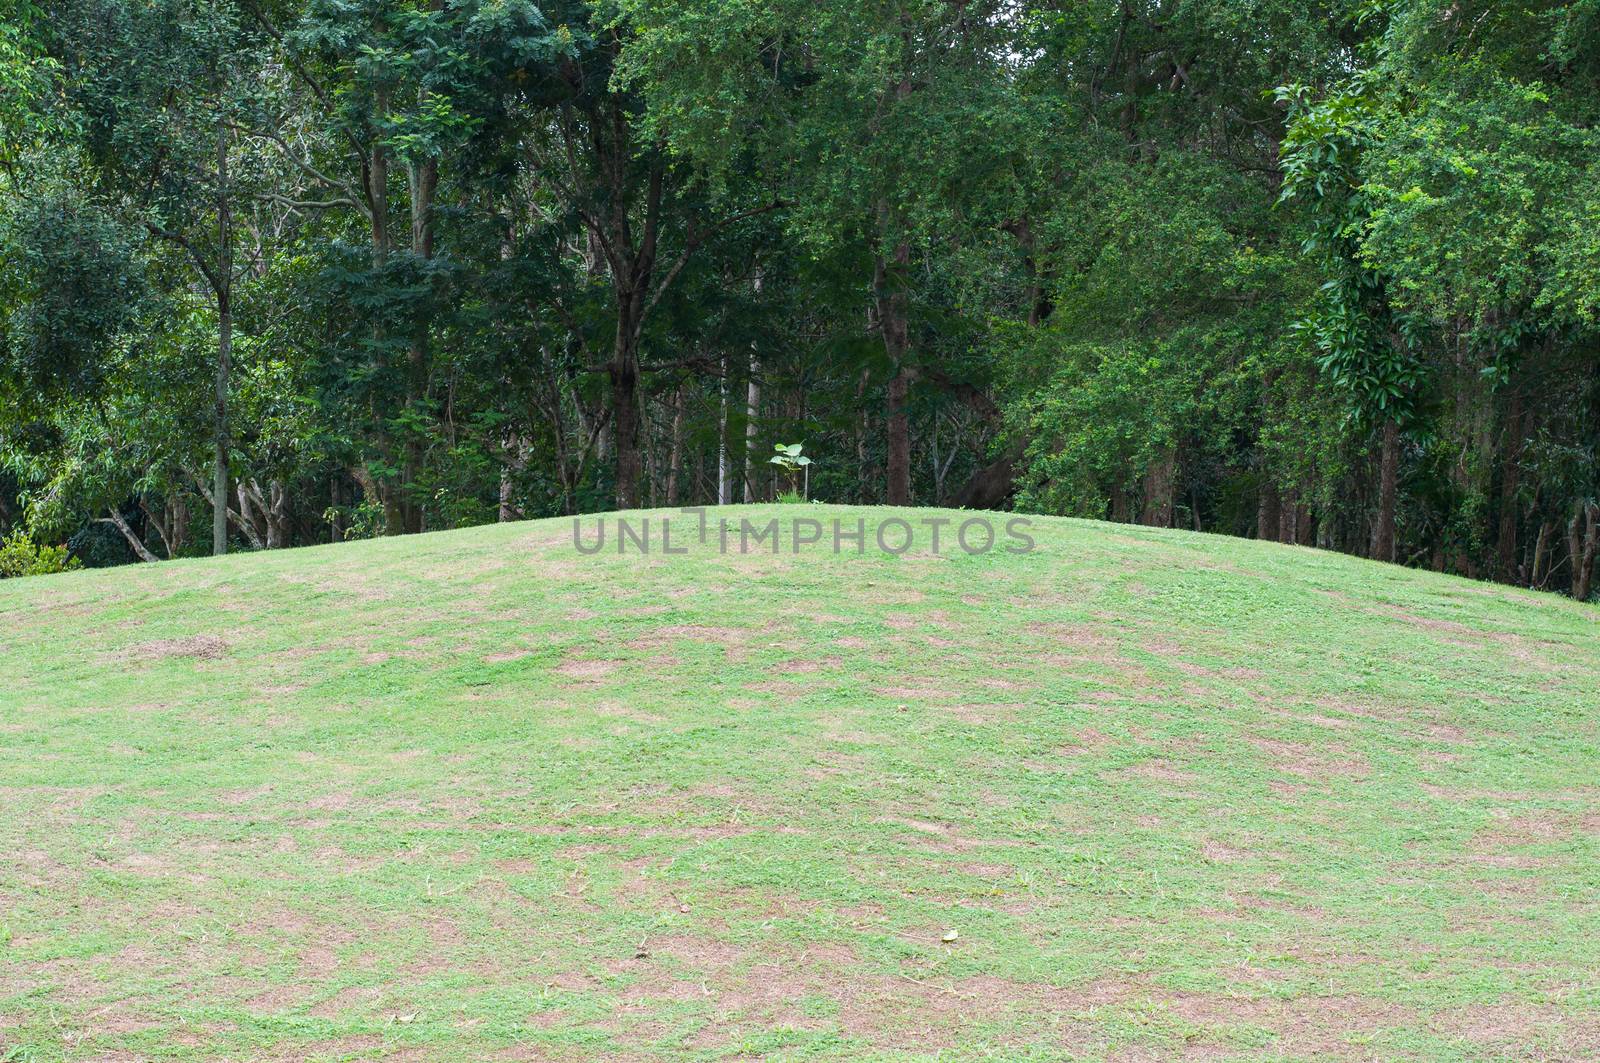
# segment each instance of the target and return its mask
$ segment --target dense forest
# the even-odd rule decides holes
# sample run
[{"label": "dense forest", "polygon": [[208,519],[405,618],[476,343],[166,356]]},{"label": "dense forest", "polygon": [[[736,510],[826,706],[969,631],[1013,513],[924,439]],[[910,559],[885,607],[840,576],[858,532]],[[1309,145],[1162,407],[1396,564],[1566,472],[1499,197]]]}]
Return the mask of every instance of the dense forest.
[{"label": "dense forest", "polygon": [[93,566],[628,507],[771,500],[792,486],[771,458],[777,445],[803,443],[811,497],[840,502],[1015,508],[1281,540],[1589,597],[1600,533],[1600,0],[264,0],[0,0],[0,529],[18,566],[48,543]]}]

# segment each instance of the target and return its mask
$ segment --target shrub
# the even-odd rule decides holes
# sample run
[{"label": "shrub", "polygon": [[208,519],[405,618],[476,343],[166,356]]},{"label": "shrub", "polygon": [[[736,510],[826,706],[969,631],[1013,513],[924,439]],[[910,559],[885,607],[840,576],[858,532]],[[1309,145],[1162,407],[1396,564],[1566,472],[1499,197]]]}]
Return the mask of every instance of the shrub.
[{"label": "shrub", "polygon": [[72,570],[80,567],[79,561],[69,553],[67,547],[35,544],[26,533],[19,531],[0,541],[0,578],[51,574]]}]

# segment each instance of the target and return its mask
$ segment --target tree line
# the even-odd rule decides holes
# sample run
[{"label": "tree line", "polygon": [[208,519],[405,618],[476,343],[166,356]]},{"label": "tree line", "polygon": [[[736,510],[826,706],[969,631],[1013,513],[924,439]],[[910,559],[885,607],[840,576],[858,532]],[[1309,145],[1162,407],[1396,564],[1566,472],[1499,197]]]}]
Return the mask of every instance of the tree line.
[{"label": "tree line", "polygon": [[843,502],[1010,508],[1276,539],[1589,597],[1600,535],[1595,446],[1600,436],[1600,8],[1588,0],[762,0],[0,0],[0,532],[67,544],[87,564],[108,564],[623,508],[771,500],[790,484],[768,460],[777,445],[804,443],[813,496]]}]

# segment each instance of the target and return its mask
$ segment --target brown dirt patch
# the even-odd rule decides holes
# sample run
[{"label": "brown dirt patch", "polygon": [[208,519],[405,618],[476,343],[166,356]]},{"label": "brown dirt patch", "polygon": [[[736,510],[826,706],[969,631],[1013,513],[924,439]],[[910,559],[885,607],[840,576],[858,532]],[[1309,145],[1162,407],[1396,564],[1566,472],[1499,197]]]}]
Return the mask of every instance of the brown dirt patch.
[{"label": "brown dirt patch", "polygon": [[875,582],[870,581],[864,585],[868,592],[863,596],[868,600],[878,604],[907,605],[915,605],[926,601],[927,596],[922,592],[914,589],[902,587],[885,589]]},{"label": "brown dirt patch", "polygon": [[244,1007],[251,1012],[263,1015],[277,1014],[294,1008],[300,1003],[301,997],[299,989],[292,986],[275,986],[256,994],[244,1002]]},{"label": "brown dirt patch", "polygon": [[958,691],[930,682],[919,681],[916,685],[901,685],[878,687],[873,688],[875,694],[888,698],[907,701],[950,700],[960,696]]},{"label": "brown dirt patch", "polygon": [[743,689],[760,693],[774,694],[787,698],[793,698],[817,691],[827,689],[825,685],[821,685],[794,678],[776,678],[745,684]]},{"label": "brown dirt patch", "polygon": [[805,777],[815,780],[823,780],[858,773],[862,770],[866,763],[866,759],[860,755],[833,751],[815,751],[812,755],[813,763],[804,770]]},{"label": "brown dirt patch", "polygon": [[197,635],[182,638],[154,640],[138,644],[114,655],[117,659],[133,661],[157,661],[167,659],[186,659],[205,660],[218,659],[228,653],[228,643],[220,637],[213,635]]},{"label": "brown dirt patch", "polygon": [[626,644],[629,649],[642,650],[657,650],[670,647],[674,642],[686,642],[716,645],[724,648],[728,660],[733,662],[742,661],[748,656],[749,646],[754,634],[751,630],[692,624],[676,624],[662,626],[631,640]]},{"label": "brown dirt patch", "polygon": [[980,863],[964,863],[958,868],[961,872],[975,877],[992,880],[1008,880],[1016,874],[1016,869],[1010,865],[993,863]]},{"label": "brown dirt patch", "polygon": [[1434,1031],[1446,1037],[1462,1039],[1479,1048],[1496,1050],[1508,1056],[1563,1059],[1600,1059],[1600,1017],[1591,1012],[1579,1013],[1556,1004],[1512,1003],[1474,1005],[1435,1014],[1429,1024]]},{"label": "brown dirt patch", "polygon": [[1186,661],[1177,661],[1173,664],[1183,673],[1199,678],[1224,679],[1238,681],[1258,679],[1263,678],[1264,673],[1257,669],[1243,666],[1235,666],[1213,667]]},{"label": "brown dirt patch", "polygon": [[1060,756],[1081,756],[1100,751],[1112,744],[1113,739],[1094,728],[1086,728],[1074,734],[1070,740],[1051,751]]},{"label": "brown dirt patch", "polygon": [[965,703],[949,707],[944,710],[962,722],[973,725],[988,725],[1003,721],[1014,719],[1020,707],[1014,704],[972,703]]},{"label": "brown dirt patch", "polygon": [[1536,812],[1513,816],[1500,809],[1494,813],[1495,822],[1474,834],[1467,848],[1484,862],[1516,867],[1524,866],[1531,867],[1542,866],[1544,861],[1525,854],[1516,854],[1511,851],[1528,847],[1563,843],[1572,837],[1582,837],[1583,828],[1558,812]]},{"label": "brown dirt patch", "polygon": [[617,719],[630,720],[649,723],[661,723],[665,718],[659,715],[640,710],[620,702],[612,701],[605,701],[594,707],[592,711],[598,717],[609,719]]},{"label": "brown dirt patch", "polygon": [[310,1009],[309,1014],[319,1018],[334,1019],[347,1012],[367,1010],[373,1005],[381,994],[381,990],[368,987],[346,987]]},{"label": "brown dirt patch", "polygon": [[646,950],[651,957],[668,957],[682,964],[703,971],[725,971],[741,964],[746,958],[745,951],[736,946],[712,939],[687,935],[675,935],[647,941]]},{"label": "brown dirt patch", "polygon": [[747,630],[694,624],[675,624],[661,626],[646,634],[637,637],[628,643],[628,647],[645,649],[656,648],[671,640],[681,640],[729,646],[742,646],[750,640],[751,632]]},{"label": "brown dirt patch", "polygon": [[1370,768],[1360,755],[1332,743],[1316,746],[1299,742],[1257,737],[1250,740],[1252,745],[1269,757],[1274,768],[1281,773],[1312,779],[1326,779],[1340,777],[1363,778],[1370,774]]},{"label": "brown dirt patch", "polygon": [[1246,850],[1217,841],[1208,839],[1201,844],[1201,853],[1207,861],[1215,863],[1233,863],[1247,858],[1249,854]]},{"label": "brown dirt patch", "polygon": [[1003,690],[1010,690],[1029,689],[1036,684],[1020,682],[997,676],[989,676],[987,677],[978,677],[977,682],[981,685],[990,689]]},{"label": "brown dirt patch", "polygon": [[838,656],[827,656],[820,658],[801,658],[780,662],[771,670],[786,674],[809,674],[825,669],[837,668],[842,662]]},{"label": "brown dirt patch", "polygon": [[1059,646],[1083,649],[1116,650],[1117,641],[1105,634],[1098,625],[1052,621],[1030,621],[1025,628],[1030,634]]},{"label": "brown dirt patch", "polygon": [[[618,966],[635,979],[627,991],[631,999],[702,1000],[711,1006],[706,1023],[688,1040],[691,1048],[710,1050],[730,1047],[749,1034],[781,1024],[796,1029],[820,1029],[836,1026],[841,1034],[879,1050],[924,1051],[958,1046],[973,1022],[1030,1016],[1029,1024],[1056,1026],[1060,1019],[1124,999],[1129,991],[1119,983],[1093,983],[1076,989],[1031,985],[986,975],[947,980],[923,976],[913,968],[898,975],[862,975],[856,950],[843,942],[817,942],[794,955],[777,956],[758,948],[744,949],[705,939],[680,936],[647,943],[647,956]],[[838,1015],[826,1020],[806,1015],[796,1003],[809,996],[834,1000]],[[691,969],[689,978],[669,966]]]},{"label": "brown dirt patch", "polygon": [[616,671],[622,665],[619,661],[603,659],[580,659],[568,659],[554,669],[557,674],[567,678],[583,681],[599,681]]},{"label": "brown dirt patch", "polygon": [[874,823],[896,826],[904,829],[900,839],[918,848],[952,854],[957,854],[999,846],[1010,846],[1017,843],[1009,840],[986,840],[969,837],[953,825],[908,817],[886,817],[875,818]]},{"label": "brown dirt patch", "polygon": [[1173,784],[1186,784],[1196,782],[1198,777],[1192,772],[1177,767],[1167,760],[1160,758],[1152,758],[1121,770],[1118,774],[1136,778]]},{"label": "brown dirt patch", "polygon": [[1293,1058],[1344,1059],[1369,1058],[1358,1044],[1387,1029],[1406,1026],[1416,1020],[1413,1009],[1363,996],[1303,996],[1286,999],[1258,999],[1200,994],[1179,994],[1163,1002],[1173,1013],[1202,1030],[1202,1040],[1217,1040],[1227,1028],[1243,1026],[1263,1028],[1273,1036],[1272,1053]]},{"label": "brown dirt patch", "polygon": [[528,650],[505,650],[486,654],[483,659],[488,664],[504,663],[526,658],[532,654]]}]

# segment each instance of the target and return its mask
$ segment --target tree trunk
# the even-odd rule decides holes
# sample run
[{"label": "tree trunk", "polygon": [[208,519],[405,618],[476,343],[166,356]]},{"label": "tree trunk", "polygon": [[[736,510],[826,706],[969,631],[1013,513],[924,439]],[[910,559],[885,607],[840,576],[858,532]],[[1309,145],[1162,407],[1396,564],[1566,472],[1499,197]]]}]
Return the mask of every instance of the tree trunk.
[{"label": "tree trunk", "polygon": [[906,368],[902,365],[888,383],[886,413],[887,441],[886,454],[887,504],[893,506],[911,506],[909,420],[907,406],[909,382]]},{"label": "tree trunk", "polygon": [[1030,220],[1024,217],[1001,227],[1014,236],[1023,255],[1023,274],[1028,279],[1023,293],[1028,307],[1027,324],[1031,329],[1038,326],[1054,311],[1045,286],[1045,278],[1041,276],[1036,260],[1036,243]]},{"label": "tree trunk", "polygon": [[1580,530],[1584,509],[1580,506],[1573,514],[1567,525],[1567,534],[1569,561],[1571,572],[1569,587],[1573,597],[1582,600],[1578,592],[1582,551],[1582,538]]},{"label": "tree trunk", "polygon": [[639,508],[641,496],[642,461],[640,451],[641,410],[639,392],[642,372],[639,355],[645,320],[653,301],[651,294],[660,227],[666,164],[657,156],[651,156],[643,212],[643,231],[635,248],[631,242],[626,173],[632,152],[627,131],[627,120],[619,106],[613,104],[609,204],[612,247],[601,247],[609,266],[616,303],[617,327],[612,359],[607,368],[611,384],[613,441],[615,450],[616,496],[618,509]]},{"label": "tree trunk", "polygon": [[1266,541],[1276,541],[1279,537],[1282,510],[1280,494],[1276,484],[1268,474],[1264,474],[1258,493],[1257,538]]},{"label": "tree trunk", "polygon": [[379,482],[370,469],[363,465],[351,465],[348,470],[352,478],[362,489],[362,501],[371,504],[379,504],[384,509],[386,519],[385,534],[398,534],[389,530],[393,526],[388,523],[388,515],[393,492],[387,489],[387,485]]},{"label": "tree trunk", "polygon": [[902,240],[896,246],[891,263],[880,257],[876,261],[874,283],[877,323],[894,374],[888,383],[886,409],[886,503],[892,506],[911,505],[909,420],[907,406],[910,378],[907,362],[909,347],[908,303],[905,274],[910,262],[910,246]]},{"label": "tree trunk", "polygon": [[639,509],[642,462],[639,444],[640,413],[638,396],[640,368],[637,355],[633,298],[625,291],[619,291],[618,328],[613,359],[608,366],[612,402],[611,421],[616,473],[616,504],[618,509]]},{"label": "tree trunk", "polygon": [[730,418],[731,412],[729,396],[729,361],[725,351],[721,359],[722,375],[719,388],[720,400],[718,446],[718,466],[717,499],[719,505],[728,505],[732,503],[733,497],[729,448]]},{"label": "tree trunk", "polygon": [[138,500],[140,509],[144,516],[147,531],[153,527],[161,541],[168,560],[174,559],[175,554],[172,536],[163,520],[152,511],[145,497],[141,495]]},{"label": "tree trunk", "polygon": [[1004,506],[1015,492],[1016,465],[1022,459],[1024,448],[1019,444],[1013,446],[993,461],[975,471],[950,502],[954,507],[968,509],[998,509]]},{"label": "tree trunk", "polygon": [[640,494],[641,505],[651,508],[658,507],[660,472],[659,434],[650,413],[650,398],[647,394],[641,401],[641,423],[640,428],[642,476]]},{"label": "tree trunk", "polygon": [[265,513],[266,505],[253,481],[238,480],[236,484],[236,492],[239,503],[239,526],[256,549],[263,549],[267,546],[269,532]]},{"label": "tree trunk", "polygon": [[232,225],[228,184],[228,129],[219,122],[217,146],[218,188],[218,266],[214,280],[218,314],[218,354],[216,367],[214,403],[213,506],[212,550],[215,557],[227,552],[228,527],[227,508],[229,469],[229,429],[228,406],[231,370],[232,319],[231,315]]},{"label": "tree trunk", "polygon": [[1298,516],[1298,490],[1293,488],[1289,492],[1280,496],[1280,509],[1278,542],[1285,544],[1295,544],[1298,540],[1299,531]]},{"label": "tree trunk", "polygon": [[[1590,595],[1597,548],[1600,548],[1600,506],[1590,502],[1582,505],[1569,524],[1569,548],[1571,552],[1573,569],[1572,596],[1579,601],[1587,601]],[[1583,535],[1579,533],[1580,522],[1584,527]]]},{"label": "tree trunk", "polygon": [[109,511],[108,522],[113,524],[123,536],[140,560],[146,562],[155,562],[159,560],[138,537],[116,509],[112,507]]},{"label": "tree trunk", "polygon": [[509,468],[501,467],[498,497],[497,522],[502,523],[512,522],[516,519],[513,503],[513,485]]},{"label": "tree trunk", "polygon": [[1311,508],[1307,505],[1297,504],[1295,514],[1297,534],[1294,541],[1299,545],[1310,546],[1315,544],[1315,531]]},{"label": "tree trunk", "polygon": [[[1016,492],[1015,480],[1018,466],[1026,454],[1028,439],[1023,437],[1014,441],[1001,456],[976,470],[955,496],[953,504],[959,508],[996,509],[1003,507]],[[1036,244],[1030,221],[1026,217],[1001,227],[1016,238],[1023,253],[1024,276],[1028,279],[1024,291],[1028,307],[1027,323],[1030,328],[1037,328],[1054,312],[1046,282],[1048,278],[1042,275],[1035,260]],[[1001,432],[1003,425],[996,409],[996,416],[987,419]]]},{"label": "tree trunk", "polygon": [[267,545],[269,549],[284,548],[289,544],[290,528],[290,518],[289,495],[287,486],[281,479],[274,479],[269,484],[269,505],[267,511],[268,530]]},{"label": "tree trunk", "polygon": [[339,476],[336,474],[331,477],[329,493],[330,505],[329,509],[330,523],[330,542],[336,543],[342,541],[344,536],[343,521],[340,511],[342,504],[342,492]]},{"label": "tree trunk", "polygon": [[[855,420],[855,453],[857,469],[856,501],[861,502],[866,501],[864,487],[869,481],[868,456],[868,440],[870,429],[870,415],[866,402],[866,397],[870,380],[870,368],[862,368],[858,382],[856,404],[859,415]],[[871,327],[875,327],[875,321]]]},{"label": "tree trunk", "polygon": [[[374,141],[365,169],[366,188],[372,244],[372,265],[379,269],[386,265],[390,246],[390,237],[387,220],[389,166],[387,152],[382,140]],[[380,88],[376,94],[374,105],[377,118],[387,118],[387,90]]]},{"label": "tree trunk", "polygon": [[1520,485],[1520,468],[1523,428],[1523,403],[1520,389],[1513,386],[1508,406],[1500,498],[1500,512],[1497,557],[1497,577],[1504,582],[1517,581],[1518,492]]},{"label": "tree trunk", "polygon": [[1110,493],[1110,518],[1113,523],[1128,523],[1130,519],[1129,513],[1130,509],[1127,490],[1120,479],[1112,485]]},{"label": "tree trunk", "polygon": [[1529,587],[1537,589],[1541,588],[1548,574],[1547,568],[1551,536],[1557,526],[1548,521],[1541,521],[1540,528],[1534,551]]},{"label": "tree trunk", "polygon": [[693,450],[693,471],[688,482],[688,497],[690,504],[704,495],[704,488],[708,486],[706,471],[705,453],[702,448],[696,447]]},{"label": "tree trunk", "polygon": [[761,391],[759,378],[760,366],[758,357],[753,351],[750,357],[746,407],[744,469],[743,480],[743,501],[748,504],[758,500],[757,475],[755,463],[757,458],[758,418],[760,413]]},{"label": "tree trunk", "polygon": [[[432,258],[434,245],[433,204],[438,178],[438,160],[429,159],[408,167],[407,174],[410,194],[412,253],[425,262]],[[409,428],[404,442],[399,505],[403,531],[411,535],[423,531],[425,508],[418,494],[418,485],[422,478],[426,444],[414,428]],[[429,372],[429,326],[424,320],[412,336],[407,351],[407,407],[418,416],[427,396]]]},{"label": "tree trunk", "polygon": [[681,382],[675,393],[669,457],[666,478],[666,506],[676,508],[679,504],[679,472],[682,461],[683,430],[685,413],[687,384]]},{"label": "tree trunk", "polygon": [[[373,270],[380,273],[386,269],[392,247],[392,236],[388,223],[388,189],[390,169],[387,149],[380,140],[374,142],[365,161],[364,174],[371,238],[371,262]],[[404,531],[406,520],[401,491],[390,477],[380,483],[369,474],[365,480],[360,480],[366,500],[380,504],[384,515],[384,535],[398,535]],[[394,465],[394,442],[390,435],[388,422],[392,414],[389,402],[382,398],[374,400],[372,413],[377,426],[374,445],[385,465]],[[380,366],[387,372],[390,360],[386,352],[386,334],[383,326],[374,325],[374,346]],[[387,120],[388,90],[380,87],[375,94],[374,109],[376,118]]]},{"label": "tree trunk", "polygon": [[1173,526],[1174,492],[1176,473],[1176,454],[1170,449],[1150,467],[1144,479],[1143,501],[1141,523],[1150,526],[1169,528]]},{"label": "tree trunk", "polygon": [[1392,417],[1385,421],[1382,430],[1378,516],[1373,536],[1373,557],[1379,560],[1393,562],[1396,558],[1396,502],[1399,456],[1399,429],[1397,421]]},{"label": "tree trunk", "polygon": [[172,551],[175,556],[185,550],[190,530],[190,510],[183,496],[175,493],[167,502],[168,518],[167,523]]}]

